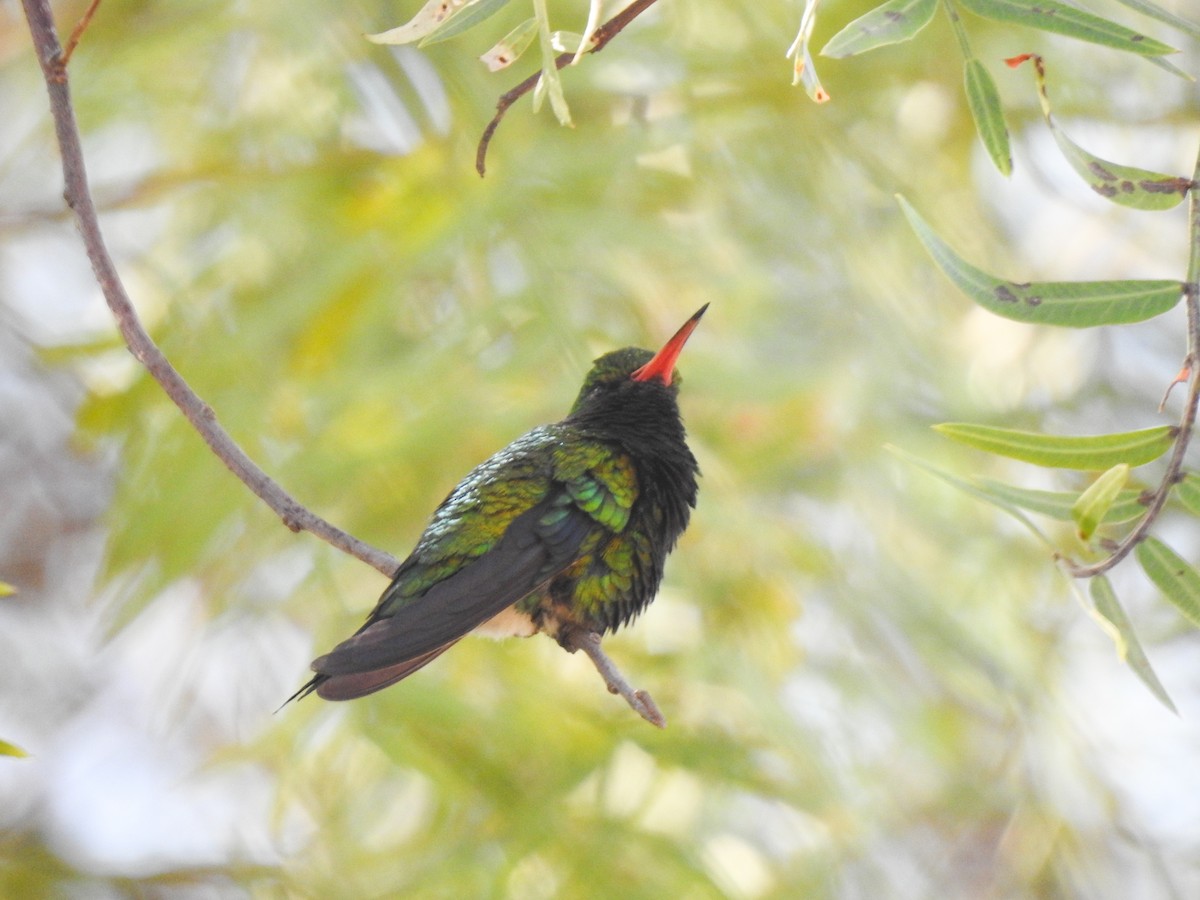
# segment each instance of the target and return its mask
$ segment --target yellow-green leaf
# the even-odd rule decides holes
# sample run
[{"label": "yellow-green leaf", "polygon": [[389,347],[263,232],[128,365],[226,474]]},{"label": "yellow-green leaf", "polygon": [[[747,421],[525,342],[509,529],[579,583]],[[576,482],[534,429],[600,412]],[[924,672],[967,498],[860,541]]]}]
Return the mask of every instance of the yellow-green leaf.
[{"label": "yellow-green leaf", "polygon": [[7,741],[0,740],[0,756],[18,757],[21,758],[27,757],[29,754],[21,748]]},{"label": "yellow-green leaf", "polygon": [[973,481],[968,481],[946,471],[893,445],[886,445],[887,450],[907,462],[923,470],[968,495],[985,502],[1012,516],[1047,546],[1051,546],[1051,542],[1018,506],[1006,498]]},{"label": "yellow-green leaf", "polygon": [[419,41],[419,47],[448,40],[461,34],[481,23],[492,16],[507,4],[510,0],[471,0],[467,4],[454,11]]},{"label": "yellow-green leaf", "polygon": [[1147,536],[1136,548],[1135,553],[1139,562],[1149,578],[1178,610],[1196,626],[1200,628],[1200,574],[1165,544],[1152,536]]},{"label": "yellow-green leaf", "polygon": [[415,42],[431,34],[459,10],[468,4],[472,0],[429,0],[406,24],[380,33],[366,35],[367,39],[373,43],[394,45]]},{"label": "yellow-green leaf", "polygon": [[1122,463],[1135,466],[1150,462],[1165,453],[1172,443],[1176,429],[1170,426],[1161,426],[1130,432],[1088,436],[1069,436],[1053,435],[968,423],[945,423],[933,426],[934,430],[961,443],[995,454],[1047,467],[1093,470],[1107,469]]},{"label": "yellow-green leaf", "polygon": [[797,36],[787,51],[786,56],[793,61],[793,72],[792,85],[802,84],[810,99],[818,103],[825,103],[831,98],[820,82],[810,51],[810,43],[816,20],[816,11],[820,0],[809,0],[804,7]]},{"label": "yellow-green leaf", "polygon": [[537,18],[530,17],[517,26],[479,58],[491,72],[499,71],[509,66],[524,53],[532,43],[537,33]]},{"label": "yellow-green leaf", "polygon": [[943,241],[903,197],[896,197],[913,230],[939,267],[956,286],[979,305],[1000,316],[1022,322],[1072,327],[1090,327],[1108,324],[1126,324],[1146,320],[1172,309],[1183,296],[1183,284],[1177,281],[1144,280],[1078,282],[1016,282],[998,278],[968,263]]},{"label": "yellow-green leaf", "polygon": [[1176,707],[1151,666],[1124,610],[1119,603],[1108,579],[1102,575],[1091,579],[1090,590],[1095,609],[1113,640],[1119,657],[1137,676],[1163,705],[1177,714]]},{"label": "yellow-green leaf", "polygon": [[[1061,521],[1073,521],[1073,505],[1078,501],[1078,494],[1022,488],[989,479],[973,479],[980,489],[1006,502],[1027,510]],[[1134,489],[1121,490],[1108,509],[1103,521],[1111,524],[1127,522],[1140,518],[1147,508],[1141,501],[1144,492]]]},{"label": "yellow-green leaf", "polygon": [[543,100],[548,96],[554,113],[560,124],[566,126],[572,125],[572,120],[562,87],[561,78],[556,62],[556,54],[553,44],[545,0],[533,0],[534,8],[542,57],[541,76],[533,92],[532,102],[535,112],[539,110]]},{"label": "yellow-green leaf", "polygon": [[1179,204],[1193,186],[1190,179],[1112,162],[1093,155],[1076,144],[1059,128],[1053,117],[1046,85],[1044,59],[1035,54],[1010,59],[1010,66],[1032,58],[1039,99],[1045,121],[1065,158],[1081,178],[1097,193],[1115,203],[1132,208],[1155,211],[1169,209]]},{"label": "yellow-green leaf", "polygon": [[1120,3],[1145,15],[1163,22],[1186,33],[1194,38],[1200,39],[1200,23],[1185,19],[1147,0],[1116,0]]},{"label": "yellow-green leaf", "polygon": [[1189,473],[1175,487],[1175,494],[1187,510],[1195,516],[1200,516],[1200,477],[1194,474]]},{"label": "yellow-green leaf", "polygon": [[1079,497],[1072,508],[1072,516],[1076,524],[1079,537],[1084,541],[1090,540],[1096,529],[1108,514],[1109,510],[1128,480],[1131,467],[1126,463],[1119,463],[1106,471],[1095,480]]},{"label": "yellow-green leaf", "polygon": [[968,103],[977,131],[984,146],[997,169],[1006,177],[1012,173],[1012,160],[1009,136],[1003,114],[998,91],[994,79],[980,60],[974,57],[966,59],[964,82]]},{"label": "yellow-green leaf", "polygon": [[0,598],[11,596],[17,594],[17,589],[10,584],[0,581]]},{"label": "yellow-green leaf", "polygon": [[878,47],[910,40],[930,23],[937,8],[938,0],[890,0],[851,22],[834,35],[820,51],[820,55],[832,58],[843,58],[868,51]]},{"label": "yellow-green leaf", "polygon": [[964,8],[979,16],[1043,30],[1145,56],[1157,56],[1178,52],[1176,49],[1114,22],[1054,0],[957,0]]}]

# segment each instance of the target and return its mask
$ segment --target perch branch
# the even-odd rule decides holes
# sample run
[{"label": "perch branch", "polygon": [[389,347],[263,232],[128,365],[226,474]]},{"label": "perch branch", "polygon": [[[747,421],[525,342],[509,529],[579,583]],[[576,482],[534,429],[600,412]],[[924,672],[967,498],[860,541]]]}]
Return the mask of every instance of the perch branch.
[{"label": "perch branch", "polygon": [[650,695],[645,690],[635,690],[628,682],[611,659],[603,652],[600,635],[594,632],[581,629],[573,629],[566,634],[562,644],[570,653],[580,649],[587,655],[606,682],[609,692],[623,697],[629,705],[633,709],[647,721],[659,728],[666,728],[666,720]]},{"label": "perch branch", "polygon": [[[496,112],[484,130],[477,148],[476,169],[481,178],[486,171],[486,155],[494,133],[512,105],[536,87],[542,77],[539,70],[502,95],[497,102]],[[591,54],[600,52],[610,41],[643,12],[658,0],[636,0],[632,4],[599,26],[589,38],[593,45],[584,52]],[[578,54],[574,52],[564,52],[555,58],[555,69],[562,69],[573,61]]]},{"label": "perch branch", "polygon": [[[48,0],[22,0],[29,27],[47,88],[63,165],[66,204],[72,209],[97,281],[129,351],[149,372],[217,456],[248,488],[265,502],[292,531],[307,531],[391,577],[400,563],[394,557],[347,534],[305,508],[255,464],[218,423],[214,412],[190,387],[149,336],[139,318],[106,247],[88,182],[77,123],[71,101],[67,73],[68,55],[60,45]],[[598,634],[573,631],[564,645],[570,652],[581,648],[595,664],[611,692],[620,694],[643,718],[659,727],[666,727],[664,718],[647,692],[634,690],[601,648]],[[73,33],[69,50],[76,46],[100,0],[94,1]],[[644,1],[636,6],[647,7],[655,0]],[[625,26],[623,22],[603,42]]]},{"label": "perch branch", "polygon": [[1148,508],[1136,525],[1110,552],[1108,556],[1094,564],[1083,565],[1067,557],[1060,558],[1068,573],[1075,578],[1086,578],[1105,573],[1122,561],[1146,536],[1163,509],[1173,487],[1182,479],[1184,458],[1196,425],[1197,410],[1200,405],[1200,200],[1197,196],[1197,188],[1200,184],[1200,156],[1198,156],[1190,187],[1189,204],[1190,246],[1188,275],[1183,290],[1187,314],[1187,350],[1180,378],[1186,377],[1188,391],[1167,467],[1159,486],[1149,497]]},{"label": "perch branch", "polygon": [[[399,563],[394,557],[351,536],[308,510],[256,465],[218,423],[214,411],[193,390],[163,354],[143,327],[105,244],[88,183],[77,123],[70,96],[66,62],[47,0],[22,0],[30,31],[46,83],[63,166],[65,200],[72,210],[95,275],[128,349],[159,384],[220,460],[294,531],[307,531],[391,577]],[[76,32],[81,33],[95,3]]]}]

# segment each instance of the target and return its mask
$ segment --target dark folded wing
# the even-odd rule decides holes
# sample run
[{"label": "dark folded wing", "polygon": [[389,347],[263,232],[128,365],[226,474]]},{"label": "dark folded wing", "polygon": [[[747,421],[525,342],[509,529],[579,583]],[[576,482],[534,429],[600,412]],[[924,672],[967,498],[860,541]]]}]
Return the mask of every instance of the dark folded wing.
[{"label": "dark folded wing", "polygon": [[563,503],[564,494],[553,491],[549,497],[516,517],[493,547],[411,601],[368,624],[361,631],[313,662],[313,669],[321,675],[334,676],[362,673],[394,666],[438,651],[548,582],[576,559],[586,536],[597,522],[575,506]]}]

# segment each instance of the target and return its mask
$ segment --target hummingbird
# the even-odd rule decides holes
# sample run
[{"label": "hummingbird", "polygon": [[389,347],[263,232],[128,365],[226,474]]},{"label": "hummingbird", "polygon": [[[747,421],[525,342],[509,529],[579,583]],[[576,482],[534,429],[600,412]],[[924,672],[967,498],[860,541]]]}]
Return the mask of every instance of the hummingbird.
[{"label": "hummingbird", "polygon": [[596,358],[568,415],[558,423],[536,427],[473,469],[436,509],[410,555],[401,564],[361,629],[310,665],[315,674],[290,700],[314,693],[327,700],[351,700],[383,689],[418,671],[471,632],[501,637],[545,633],[569,650],[572,633],[581,630],[599,637],[629,623],[653,600],[662,579],[665,559],[686,527],[697,496],[699,467],[688,445],[677,399],[680,380],[675,370],[676,360],[707,308],[705,304],[656,353],[630,346]]}]

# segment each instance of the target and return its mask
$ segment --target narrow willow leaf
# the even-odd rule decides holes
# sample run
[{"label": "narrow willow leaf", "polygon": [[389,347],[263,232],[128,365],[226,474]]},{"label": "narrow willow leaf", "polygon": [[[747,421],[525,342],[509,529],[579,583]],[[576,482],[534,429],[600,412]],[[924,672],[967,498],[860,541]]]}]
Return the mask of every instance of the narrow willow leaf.
[{"label": "narrow willow leaf", "polygon": [[974,14],[994,20],[1027,26],[1145,56],[1157,56],[1178,52],[1176,49],[1114,22],[1054,0],[957,0],[961,5]]},{"label": "narrow willow leaf", "polygon": [[[1038,490],[1022,488],[989,479],[973,479],[980,489],[1020,508],[1065,522],[1073,521],[1072,509],[1078,498],[1076,493]],[[1144,513],[1147,507],[1141,502],[1142,492],[1134,489],[1121,490],[1102,521],[1109,524],[1118,524],[1139,519]]]},{"label": "narrow willow leaf", "polygon": [[1177,714],[1177,709],[1151,666],[1124,610],[1119,603],[1108,579],[1103,576],[1097,576],[1091,580],[1090,591],[1095,610],[1100,616],[1115,644],[1119,658],[1126,663],[1157,699],[1172,712]]},{"label": "narrow willow leaf", "polygon": [[794,60],[793,85],[800,82],[810,99],[819,104],[827,102],[831,97],[821,83],[811,56],[807,41],[805,40]]},{"label": "narrow willow leaf", "polygon": [[911,226],[934,260],[953,283],[979,305],[1000,316],[1022,322],[1073,327],[1090,327],[1109,324],[1124,324],[1146,320],[1170,310],[1182,297],[1183,286],[1181,282],[1146,280],[1078,282],[1016,282],[1000,279],[969,264],[953,251],[902,197],[897,198]]},{"label": "narrow willow leaf", "polygon": [[588,16],[583,33],[587,38],[586,42],[581,40],[570,65],[576,65],[594,42],[593,39],[594,33],[600,24],[604,0],[590,0]]},{"label": "narrow willow leaf", "polygon": [[1194,83],[1196,79],[1193,75],[1177,66],[1164,57],[1145,57],[1144,59],[1149,63],[1169,73],[1186,81]]},{"label": "narrow willow leaf", "polygon": [[806,0],[797,36],[786,53],[786,57],[793,60],[793,71],[792,86],[802,84],[808,96],[816,103],[826,103],[831,97],[821,83],[811,56],[810,47],[811,38],[816,20],[816,12],[821,0]]},{"label": "narrow willow leaf", "polygon": [[1142,465],[1159,457],[1171,447],[1176,429],[1171,426],[1161,426],[1130,432],[1088,436],[1060,436],[968,423],[943,423],[932,426],[935,431],[963,444],[998,455],[1046,467],[1086,470],[1102,470],[1123,463],[1133,466]]},{"label": "narrow willow leaf", "polygon": [[1200,628],[1200,574],[1172,550],[1156,538],[1149,536],[1136,546],[1135,553],[1139,562],[1149,578],[1178,610],[1195,625]]},{"label": "narrow willow leaf", "polygon": [[0,740],[0,756],[18,757],[23,758],[28,756],[28,753],[19,747],[7,741]]},{"label": "narrow willow leaf", "polygon": [[1011,516],[1032,532],[1047,547],[1053,546],[1049,539],[1042,532],[1022,511],[1018,506],[973,484],[895,446],[885,444],[885,449],[912,465],[921,469],[970,496],[983,501],[997,508]]},{"label": "narrow willow leaf", "polygon": [[1190,179],[1114,163],[1093,155],[1076,144],[1059,128],[1053,117],[1046,85],[1044,59],[1036,54],[1027,54],[1008,60],[1009,66],[1015,66],[1028,59],[1033,61],[1039,99],[1045,121],[1064,156],[1075,171],[1095,192],[1117,204],[1143,210],[1166,210],[1178,205],[1192,187]]},{"label": "narrow willow leaf", "polygon": [[537,33],[537,18],[530,17],[515,28],[479,58],[492,73],[506,68],[519,58],[532,43]]},{"label": "narrow willow leaf", "polygon": [[563,90],[559,71],[555,60],[556,54],[553,46],[546,4],[546,0],[534,0],[533,4],[537,23],[539,45],[541,49],[541,76],[533,92],[533,105],[535,112],[539,110],[544,97],[549,96],[553,112],[561,125],[568,126],[573,124]]},{"label": "narrow willow leaf", "polygon": [[1175,487],[1175,494],[1187,511],[1196,516],[1200,516],[1200,477],[1194,474],[1189,473]]},{"label": "narrow willow leaf", "polygon": [[1105,518],[1129,478],[1130,468],[1127,463],[1119,463],[1103,473],[1082,493],[1072,507],[1072,517],[1076,524],[1079,537],[1085,542],[1090,540],[1096,529]]},{"label": "narrow willow leaf", "polygon": [[823,56],[840,59],[868,51],[883,46],[910,40],[928,25],[934,16],[939,0],[891,0],[849,23],[828,41],[819,54]]},{"label": "narrow willow leaf", "polygon": [[1194,38],[1200,39],[1200,23],[1187,20],[1147,0],[1116,0],[1126,6],[1149,17],[1154,18],[1184,32]]},{"label": "narrow willow leaf", "polygon": [[432,33],[456,12],[472,0],[429,0],[407,23],[384,32],[365,35],[372,43],[394,45],[411,43],[421,39]]},{"label": "narrow willow leaf", "polygon": [[454,38],[489,18],[505,6],[510,0],[471,0],[466,5],[454,11],[421,40],[418,46],[422,47]]},{"label": "narrow willow leaf", "polygon": [[1012,160],[1009,136],[1002,110],[998,91],[994,79],[980,60],[972,57],[966,60],[964,81],[968,103],[976,129],[984,146],[997,169],[1007,177],[1012,173]]}]

